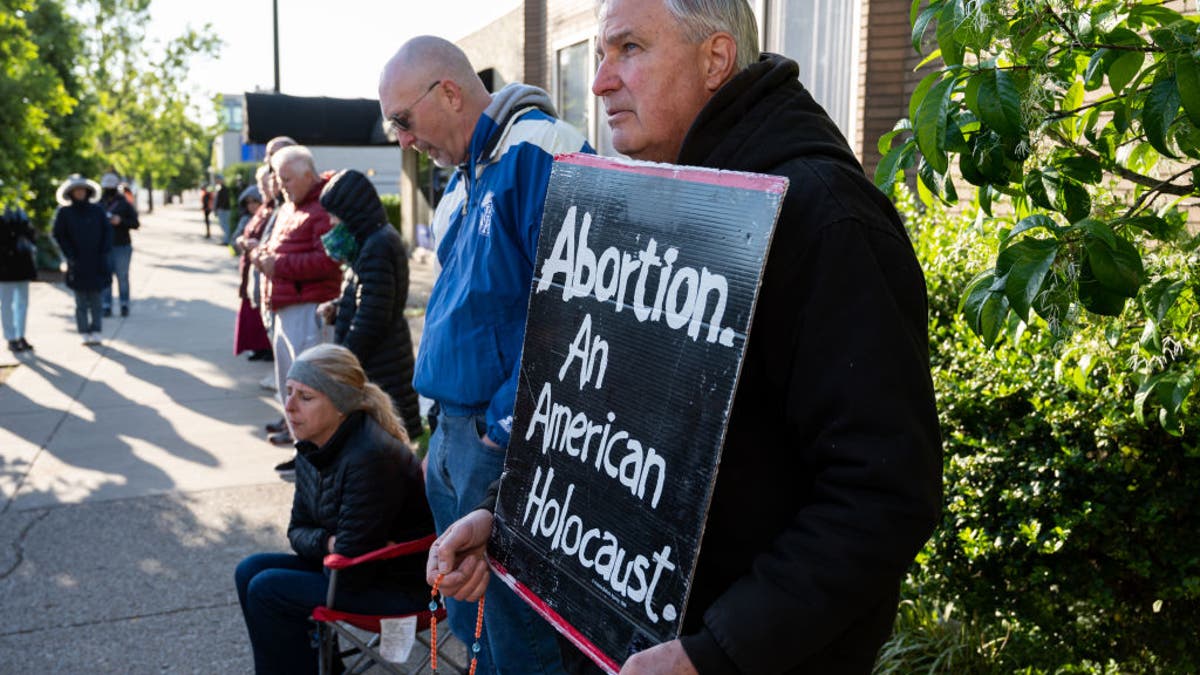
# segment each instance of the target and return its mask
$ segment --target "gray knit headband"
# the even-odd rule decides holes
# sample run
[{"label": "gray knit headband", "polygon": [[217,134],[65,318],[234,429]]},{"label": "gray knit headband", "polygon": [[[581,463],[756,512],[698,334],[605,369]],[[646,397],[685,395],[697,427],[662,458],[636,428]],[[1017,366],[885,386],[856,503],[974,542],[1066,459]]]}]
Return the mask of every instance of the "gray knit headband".
[{"label": "gray knit headband", "polygon": [[360,408],[363,400],[363,394],[362,390],[335,380],[315,365],[305,360],[297,360],[292,363],[285,379],[293,380],[309,386],[327,396],[336,409],[344,415]]}]

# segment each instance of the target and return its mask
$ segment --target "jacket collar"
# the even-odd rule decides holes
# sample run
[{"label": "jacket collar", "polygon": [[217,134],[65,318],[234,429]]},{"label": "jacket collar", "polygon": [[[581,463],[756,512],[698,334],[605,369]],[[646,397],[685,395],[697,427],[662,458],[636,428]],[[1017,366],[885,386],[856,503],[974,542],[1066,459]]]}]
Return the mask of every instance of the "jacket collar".
[{"label": "jacket collar", "polygon": [[540,110],[552,116],[556,115],[550,96],[542,89],[528,85],[513,82],[491,96],[492,100],[476,124],[470,143],[467,162],[462,165],[491,163],[495,158],[495,154],[514,123],[523,115],[532,110]]},{"label": "jacket collar", "polygon": [[297,207],[306,206],[311,202],[318,200],[323,189],[330,179],[330,174],[318,174],[316,183],[310,189],[299,202],[294,202]]},{"label": "jacket collar", "polygon": [[744,69],[717,91],[697,116],[684,140],[677,160],[678,164],[747,171],[766,172],[780,163],[797,156],[821,156],[854,167],[861,167],[840,131],[820,106],[798,80],[799,68],[796,62],[779,55],[763,53],[758,62]]}]

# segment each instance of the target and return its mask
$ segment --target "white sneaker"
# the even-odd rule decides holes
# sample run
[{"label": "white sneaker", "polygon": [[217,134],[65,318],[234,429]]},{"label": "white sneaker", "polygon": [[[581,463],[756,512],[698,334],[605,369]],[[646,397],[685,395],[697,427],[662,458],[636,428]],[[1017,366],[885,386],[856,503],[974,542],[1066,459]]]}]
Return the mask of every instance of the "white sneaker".
[{"label": "white sneaker", "polygon": [[275,376],[273,373],[263,378],[259,383],[261,388],[270,391],[277,391]]},{"label": "white sneaker", "polygon": [[82,333],[82,345],[89,345],[93,344],[92,339],[92,333]]}]

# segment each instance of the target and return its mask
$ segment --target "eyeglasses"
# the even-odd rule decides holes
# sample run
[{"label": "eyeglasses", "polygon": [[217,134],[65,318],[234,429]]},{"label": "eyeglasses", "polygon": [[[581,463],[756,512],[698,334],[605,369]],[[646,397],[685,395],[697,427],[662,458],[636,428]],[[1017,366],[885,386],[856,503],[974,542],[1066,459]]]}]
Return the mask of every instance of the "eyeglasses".
[{"label": "eyeglasses", "polygon": [[411,123],[410,116],[413,108],[433,90],[442,83],[442,80],[437,80],[430,85],[415,101],[401,111],[392,115],[388,119],[389,123],[396,129],[405,132],[411,132]]}]

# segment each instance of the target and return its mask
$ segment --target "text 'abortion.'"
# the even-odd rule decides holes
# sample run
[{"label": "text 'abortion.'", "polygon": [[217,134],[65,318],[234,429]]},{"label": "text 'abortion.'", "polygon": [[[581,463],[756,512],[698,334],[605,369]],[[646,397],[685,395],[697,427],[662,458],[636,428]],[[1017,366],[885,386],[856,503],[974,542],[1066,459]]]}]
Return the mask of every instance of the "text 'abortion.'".
[{"label": "text 'abortion.'", "polygon": [[[643,249],[632,254],[611,245],[598,255],[588,244],[592,214],[585,212],[577,228],[577,207],[570,206],[555,240],[552,253],[543,263],[534,293],[544,293],[562,274],[563,301],[593,296],[619,313],[628,305],[639,322],[664,320],[671,330],[685,329],[693,341],[699,341],[702,326],[708,326],[704,341],[732,348],[736,331],[722,326],[729,288],[725,277],[708,270],[676,265],[680,250],[668,246],[659,257],[657,240],[650,239]],[[592,570],[615,594],[641,605],[650,622],[675,621],[679,611],[670,603],[656,611],[654,597],[663,573],[676,571],[669,544],[653,552],[629,552],[614,532],[586,526],[581,516],[570,511],[576,484],[570,483],[551,494],[556,472],[536,467],[521,522],[533,534],[550,540],[550,548],[577,558],[581,567]],[[591,467],[619,483],[651,509],[657,509],[666,482],[667,458],[623,429],[615,428],[616,414],[609,410],[600,421],[553,400],[553,383],[544,382],[524,437],[529,442],[540,432],[542,455],[553,449]],[[578,367],[578,378],[571,378],[581,392],[588,385],[601,390],[609,360],[609,342],[593,331],[592,314],[585,314],[556,375],[559,383],[565,382],[573,367]],[[652,302],[646,301],[652,287]]]},{"label": "text 'abortion.'", "polygon": [[[698,340],[711,293],[717,294],[709,321],[705,341],[733,348],[735,330],[721,326],[727,301],[728,285],[724,276],[711,273],[705,266],[698,271],[691,267],[673,268],[680,251],[669,246],[659,258],[657,254],[658,243],[652,238],[643,250],[633,255],[610,246],[597,256],[588,244],[592,214],[584,213],[578,237],[576,233],[577,206],[570,206],[551,253],[542,266],[536,292],[540,293],[551,287],[557,275],[563,274],[563,301],[593,295],[601,304],[613,299],[615,311],[620,313],[626,305],[630,278],[636,273],[637,277],[629,304],[638,321],[658,321],[664,318],[670,328],[679,329],[687,325],[687,334],[694,340]],[[651,271],[660,268],[652,306],[646,303],[647,286]]]}]

